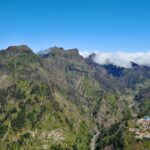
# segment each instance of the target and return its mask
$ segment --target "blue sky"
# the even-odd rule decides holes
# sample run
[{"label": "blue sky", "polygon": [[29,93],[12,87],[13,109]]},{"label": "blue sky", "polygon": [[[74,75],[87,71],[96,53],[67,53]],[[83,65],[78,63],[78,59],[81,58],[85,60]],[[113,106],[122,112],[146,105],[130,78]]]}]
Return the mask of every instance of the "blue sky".
[{"label": "blue sky", "polygon": [[141,51],[146,51],[150,50],[150,0],[0,0],[0,49],[8,47],[10,45],[15,45],[26,44],[30,46],[34,51],[45,49],[55,45],[66,48],[78,48],[82,50],[89,51],[113,51],[111,52],[120,51],[130,52]]}]

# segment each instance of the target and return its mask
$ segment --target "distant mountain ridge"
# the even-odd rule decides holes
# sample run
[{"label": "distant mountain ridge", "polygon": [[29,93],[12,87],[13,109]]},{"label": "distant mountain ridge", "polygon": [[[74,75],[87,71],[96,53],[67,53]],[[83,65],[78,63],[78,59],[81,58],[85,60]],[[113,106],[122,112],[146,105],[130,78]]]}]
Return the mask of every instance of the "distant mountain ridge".
[{"label": "distant mountain ridge", "polygon": [[138,116],[146,115],[150,115],[149,107],[144,107],[149,104],[150,72],[150,68],[145,66],[141,66],[133,62],[131,68],[118,67],[112,64],[100,65],[93,60],[95,53],[86,58],[80,55],[77,49],[64,50],[63,48],[55,47],[42,51],[37,54],[32,51],[28,46],[22,45],[20,46],[12,46],[4,50],[0,51],[0,124],[0,148],[2,145],[4,149],[22,149],[26,146],[27,149],[43,149],[47,147],[50,149],[86,150],[90,149],[90,142],[95,133],[107,129],[116,124]]}]

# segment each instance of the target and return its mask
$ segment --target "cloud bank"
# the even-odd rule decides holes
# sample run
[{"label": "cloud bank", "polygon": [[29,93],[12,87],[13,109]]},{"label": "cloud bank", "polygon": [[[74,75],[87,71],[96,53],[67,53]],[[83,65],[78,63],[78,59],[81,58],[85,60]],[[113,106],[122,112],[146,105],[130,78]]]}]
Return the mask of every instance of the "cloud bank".
[{"label": "cloud bank", "polygon": [[[96,54],[94,58],[94,61],[99,64],[104,64],[111,63],[117,66],[128,68],[132,67],[130,62],[132,62],[136,63],[140,65],[143,65],[150,66],[150,51],[147,52],[93,52]],[[87,57],[92,53],[83,51],[79,53],[81,54],[81,55],[86,58]]]}]

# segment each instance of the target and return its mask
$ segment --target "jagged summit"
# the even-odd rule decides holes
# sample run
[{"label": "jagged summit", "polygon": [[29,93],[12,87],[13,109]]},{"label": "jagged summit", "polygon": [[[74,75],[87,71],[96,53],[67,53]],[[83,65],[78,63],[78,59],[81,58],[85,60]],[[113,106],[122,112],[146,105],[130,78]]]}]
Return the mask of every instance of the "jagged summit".
[{"label": "jagged summit", "polygon": [[64,53],[64,49],[61,47],[55,47],[57,46],[49,48],[50,52],[51,53],[57,55],[63,54]]},{"label": "jagged summit", "polygon": [[[150,115],[149,101],[150,95],[150,68],[142,66],[137,67],[125,68],[120,67],[107,63],[105,65],[99,64],[94,61],[95,55],[94,53],[87,58],[82,57],[79,53],[77,49],[64,50],[63,48],[55,47],[50,48],[44,51],[40,54],[30,53],[33,51],[27,46],[23,45],[21,46],[13,46],[9,47],[5,50],[0,51],[0,123],[0,146],[9,149],[24,149],[24,145],[26,145],[27,149],[39,149],[43,149],[43,145],[47,144],[47,149],[79,149],[88,150],[90,146],[91,136],[95,137],[95,132],[102,128],[104,131],[110,128],[112,131],[105,132],[111,135],[113,130],[122,128],[122,123],[137,115],[141,112],[143,114]],[[107,140],[108,136],[102,135]],[[116,129],[116,122],[119,125]],[[114,136],[110,136],[118,141]],[[55,145],[59,143],[62,145]],[[117,132],[115,131],[115,136]]]},{"label": "jagged summit", "polygon": [[43,57],[48,57],[49,55],[58,56],[65,56],[63,55],[72,56],[79,56],[79,52],[78,49],[74,48],[75,49],[71,49],[65,50],[65,49],[61,47],[55,47],[57,46],[53,47],[52,47],[45,50],[39,51],[38,54]]},{"label": "jagged summit", "polygon": [[71,55],[79,55],[79,53],[78,49],[74,48],[75,49],[69,49],[65,52]]},{"label": "jagged summit", "polygon": [[89,55],[86,59],[87,63],[90,64],[95,64],[94,59],[96,55],[97,54],[93,53]]}]

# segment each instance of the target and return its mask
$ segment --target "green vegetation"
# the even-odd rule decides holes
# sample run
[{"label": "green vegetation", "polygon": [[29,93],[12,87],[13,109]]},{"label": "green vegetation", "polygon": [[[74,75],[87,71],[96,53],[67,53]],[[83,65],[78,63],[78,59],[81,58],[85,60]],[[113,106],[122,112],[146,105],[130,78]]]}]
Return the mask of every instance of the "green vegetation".
[{"label": "green vegetation", "polygon": [[[33,53],[27,46],[20,46],[18,47],[10,47],[6,50],[0,52],[0,148],[13,150],[20,149],[41,149],[64,150],[90,150],[91,139],[99,129],[101,133],[96,144],[96,149],[102,149],[112,144],[115,149],[133,149],[135,143],[136,147],[144,148],[148,148],[149,144],[147,140],[138,141],[134,139],[131,133],[126,130],[124,123],[137,115],[139,116],[145,114],[149,115],[150,105],[149,101],[150,97],[149,92],[149,86],[147,83],[150,77],[150,73],[146,69],[142,67],[135,70],[131,69],[123,69],[124,73],[120,75],[117,71],[121,72],[119,67],[114,69],[109,67],[109,73],[106,67],[95,64],[90,58],[85,59],[81,57],[76,49],[65,51],[61,48],[54,47],[49,54],[41,56]],[[114,71],[112,75],[110,71]]]},{"label": "green vegetation", "polygon": [[98,141],[97,139],[96,150],[103,149],[107,146],[114,144],[113,145],[115,150],[125,149],[124,148],[122,134],[122,133],[124,129],[124,125],[123,122],[120,126],[120,124],[116,124],[112,125],[109,129],[105,130],[105,128],[100,135]]}]

